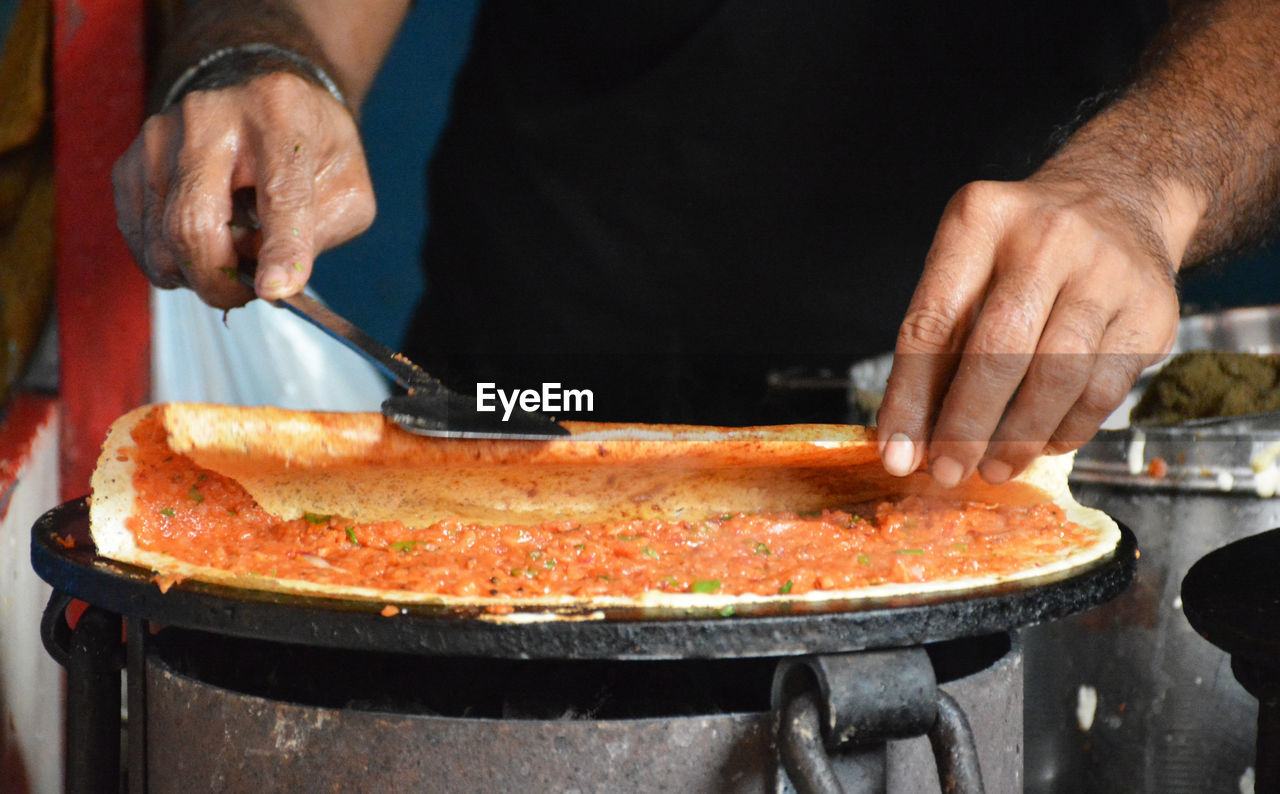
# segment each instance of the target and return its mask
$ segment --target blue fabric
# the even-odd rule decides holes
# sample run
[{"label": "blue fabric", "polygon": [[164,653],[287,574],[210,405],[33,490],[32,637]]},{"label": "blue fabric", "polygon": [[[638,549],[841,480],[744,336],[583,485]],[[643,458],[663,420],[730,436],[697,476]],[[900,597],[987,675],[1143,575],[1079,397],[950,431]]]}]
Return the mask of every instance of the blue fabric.
[{"label": "blue fabric", "polygon": [[378,200],[378,219],[368,232],[350,243],[321,257],[312,283],[338,312],[381,341],[398,349],[409,318],[424,288],[419,259],[426,222],[424,208],[427,199],[423,176],[426,162],[445,123],[454,77],[467,50],[478,4],[476,0],[441,0],[415,4],[363,107],[362,127],[371,173]]},{"label": "blue fabric", "polygon": [[0,42],[7,36],[9,30],[18,5],[18,0],[0,0]]}]

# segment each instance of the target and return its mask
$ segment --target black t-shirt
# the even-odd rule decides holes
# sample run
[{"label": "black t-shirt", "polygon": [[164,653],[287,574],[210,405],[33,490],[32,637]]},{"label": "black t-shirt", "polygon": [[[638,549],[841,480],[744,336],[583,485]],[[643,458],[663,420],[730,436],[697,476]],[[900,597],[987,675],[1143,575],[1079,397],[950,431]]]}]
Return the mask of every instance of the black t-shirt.
[{"label": "black t-shirt", "polygon": [[965,181],[1025,177],[1047,153],[1055,131],[1072,122],[1086,101],[1122,83],[1163,15],[1163,3],[1113,0],[960,2],[721,0],[492,0],[481,8],[470,53],[456,84],[450,119],[429,170],[431,204],[425,259],[428,291],[406,342],[409,352],[464,392],[479,379],[509,390],[553,382],[594,391],[596,419],[733,423],[815,419],[776,405],[764,383],[767,372],[801,366],[842,368],[855,360],[890,349],[945,202]]}]

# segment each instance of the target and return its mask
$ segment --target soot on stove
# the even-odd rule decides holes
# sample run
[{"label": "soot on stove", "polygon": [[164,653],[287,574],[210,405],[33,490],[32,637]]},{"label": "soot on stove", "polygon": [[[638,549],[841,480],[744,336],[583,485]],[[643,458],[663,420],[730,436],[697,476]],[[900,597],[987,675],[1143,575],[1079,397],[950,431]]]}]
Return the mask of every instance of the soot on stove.
[{"label": "soot on stove", "polygon": [[539,719],[614,719],[762,711],[767,710],[774,659],[646,661],[557,661],[438,657],[319,648],[213,635],[195,631],[165,629],[153,639],[153,648],[178,672],[240,693],[311,706],[472,718]]},{"label": "soot on stove", "polygon": [[[322,648],[231,637],[170,628],[153,637],[152,648],[177,672],[243,694],[310,706],[450,717],[509,719],[632,719],[767,711],[776,658],[650,660],[516,660],[427,656]],[[1002,634],[927,645],[939,681],[953,680],[984,668],[1009,650],[1009,636]]]}]

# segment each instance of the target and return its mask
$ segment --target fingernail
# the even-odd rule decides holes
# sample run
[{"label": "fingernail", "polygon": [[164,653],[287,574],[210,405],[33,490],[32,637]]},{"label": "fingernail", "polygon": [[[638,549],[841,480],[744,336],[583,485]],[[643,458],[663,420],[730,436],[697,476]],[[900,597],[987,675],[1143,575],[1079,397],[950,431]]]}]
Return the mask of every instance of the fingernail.
[{"label": "fingernail", "polygon": [[897,476],[905,476],[911,473],[915,462],[915,450],[914,445],[910,438],[902,433],[893,433],[885,444],[882,456],[883,465],[890,474]]},{"label": "fingernail", "polygon": [[988,460],[979,465],[979,470],[981,475],[984,480],[990,484],[995,485],[1001,484],[1009,480],[1012,475],[1012,468],[1008,463],[998,460]]},{"label": "fingernail", "polygon": [[285,268],[279,265],[271,265],[260,271],[257,278],[258,291],[265,296],[276,296],[284,294],[289,283],[289,273]]},{"label": "fingernail", "polygon": [[932,463],[931,473],[935,481],[944,488],[951,488],[959,484],[964,474],[964,467],[958,462],[948,457],[939,457]]}]

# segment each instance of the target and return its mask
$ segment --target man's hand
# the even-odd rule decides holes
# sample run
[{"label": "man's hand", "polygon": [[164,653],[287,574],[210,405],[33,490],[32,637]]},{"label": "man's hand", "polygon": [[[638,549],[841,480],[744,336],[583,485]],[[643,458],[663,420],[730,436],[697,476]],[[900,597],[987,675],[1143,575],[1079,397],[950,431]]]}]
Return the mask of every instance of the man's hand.
[{"label": "man's hand", "polygon": [[918,286],[901,327],[887,391],[878,419],[882,459],[889,472],[903,476],[921,466],[926,455],[935,480],[950,487],[978,470],[986,481],[1000,483],[1019,472],[1039,453],[1069,451],[1086,442],[1122,400],[1143,368],[1167,355],[1176,336],[1178,311],[1173,268],[1191,231],[1169,221],[1184,218],[1194,225],[1194,207],[1179,213],[1147,212],[1131,203],[1123,204],[1085,182],[1035,178],[1017,183],[970,183],[946,207]]},{"label": "man's hand", "polygon": [[1135,82],[1085,125],[1029,180],[1016,183],[974,183],[962,189],[947,207],[897,342],[895,363],[879,418],[882,460],[891,473],[905,475],[927,460],[935,480],[949,487],[977,470],[989,482],[1003,482],[1041,452],[1062,452],[1083,445],[1123,397],[1143,367],[1166,355],[1174,340],[1178,315],[1173,272],[1185,266],[1252,245],[1273,231],[1280,198],[1280,69],[1280,4],[1241,0],[1176,3],[1171,21],[1150,48]]},{"label": "man's hand", "polygon": [[[118,223],[135,258],[151,281],[162,288],[189,286],[211,305],[225,309],[245,303],[254,295],[237,280],[240,259],[257,259],[256,294],[271,300],[298,292],[310,277],[314,256],[363,232],[375,217],[375,200],[356,125],[349,111],[322,88],[289,73],[259,75],[245,84],[212,91],[194,91],[173,107],[148,119],[135,141],[115,165],[113,177]],[[233,223],[233,196],[255,196],[260,233]]]}]

